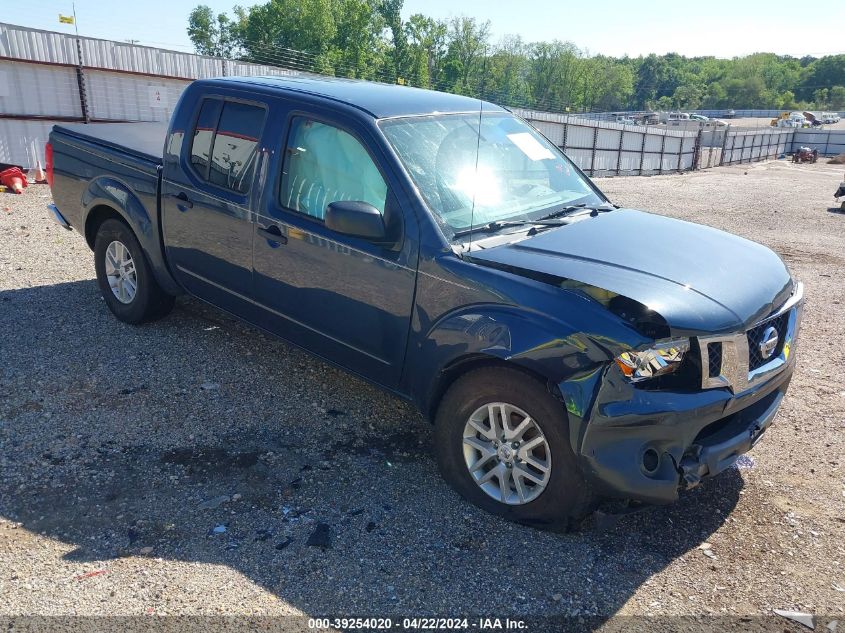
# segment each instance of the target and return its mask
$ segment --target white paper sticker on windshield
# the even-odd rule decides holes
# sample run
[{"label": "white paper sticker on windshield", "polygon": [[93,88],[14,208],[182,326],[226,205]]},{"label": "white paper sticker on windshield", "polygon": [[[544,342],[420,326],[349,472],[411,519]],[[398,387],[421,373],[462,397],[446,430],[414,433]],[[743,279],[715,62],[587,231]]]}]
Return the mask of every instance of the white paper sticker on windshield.
[{"label": "white paper sticker on windshield", "polygon": [[550,150],[544,147],[528,132],[507,135],[507,138],[512,142],[530,159],[534,161],[550,159],[555,158]]}]

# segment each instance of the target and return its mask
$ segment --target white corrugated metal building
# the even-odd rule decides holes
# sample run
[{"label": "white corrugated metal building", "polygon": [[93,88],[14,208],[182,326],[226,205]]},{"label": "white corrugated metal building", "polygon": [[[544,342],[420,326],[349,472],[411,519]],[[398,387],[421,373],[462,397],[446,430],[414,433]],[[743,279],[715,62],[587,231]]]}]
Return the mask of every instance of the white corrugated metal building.
[{"label": "white corrugated metal building", "polygon": [[235,75],[259,75],[292,74],[287,70],[270,66],[237,62],[182,52],[85,37],[77,38],[71,35],[0,23],[0,162],[33,166],[37,158],[44,162],[43,150],[52,124],[62,121],[84,121],[84,115],[78,76],[79,50],[82,56],[88,115],[92,121],[167,121],[184,87],[193,79]]}]

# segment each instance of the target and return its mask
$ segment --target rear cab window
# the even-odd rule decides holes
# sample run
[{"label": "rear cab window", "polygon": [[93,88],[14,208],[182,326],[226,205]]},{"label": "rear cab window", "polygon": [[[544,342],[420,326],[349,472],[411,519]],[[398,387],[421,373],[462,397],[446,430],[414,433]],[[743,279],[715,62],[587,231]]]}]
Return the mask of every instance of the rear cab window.
[{"label": "rear cab window", "polygon": [[210,184],[240,194],[246,194],[249,190],[253,177],[261,132],[266,118],[266,109],[262,106],[214,98],[205,98],[200,108],[193,134],[190,156],[190,163],[197,175]]}]

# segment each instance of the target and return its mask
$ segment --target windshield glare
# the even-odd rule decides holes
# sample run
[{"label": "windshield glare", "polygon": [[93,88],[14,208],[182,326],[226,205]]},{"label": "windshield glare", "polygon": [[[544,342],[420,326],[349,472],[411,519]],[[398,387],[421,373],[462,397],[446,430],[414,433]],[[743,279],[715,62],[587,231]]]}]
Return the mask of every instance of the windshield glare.
[{"label": "windshield glare", "polygon": [[476,114],[438,115],[381,121],[381,128],[431,209],[453,232],[497,221],[536,219],[564,205],[577,204],[599,205],[604,202],[561,151],[524,122],[509,114],[499,112],[480,116]]}]

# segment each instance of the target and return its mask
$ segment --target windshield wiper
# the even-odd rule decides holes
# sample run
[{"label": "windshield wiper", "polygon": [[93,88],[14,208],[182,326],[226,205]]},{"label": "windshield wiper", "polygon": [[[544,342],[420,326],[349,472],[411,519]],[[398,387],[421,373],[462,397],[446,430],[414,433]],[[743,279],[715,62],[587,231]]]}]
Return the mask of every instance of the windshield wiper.
[{"label": "windshield wiper", "polygon": [[567,205],[539,218],[540,221],[563,217],[578,211],[587,210],[598,212],[607,212],[612,210],[615,208],[610,202],[605,202],[598,205],[588,205],[585,203],[581,203],[573,205]]},{"label": "windshield wiper", "polygon": [[607,212],[617,208],[608,202],[597,205],[588,205],[584,203],[565,206],[537,219],[493,221],[480,225],[456,231],[453,236],[455,239],[479,232],[493,233],[508,227],[530,225],[552,227],[568,224],[562,218],[576,211],[587,210],[598,212]]},{"label": "windshield wiper", "polygon": [[493,221],[485,224],[456,231],[453,235],[454,238],[460,238],[478,232],[493,233],[505,228],[516,226],[534,225],[553,226],[561,226],[565,224],[564,222],[556,221],[551,222],[547,221],[548,217],[535,220],[521,220]]}]

